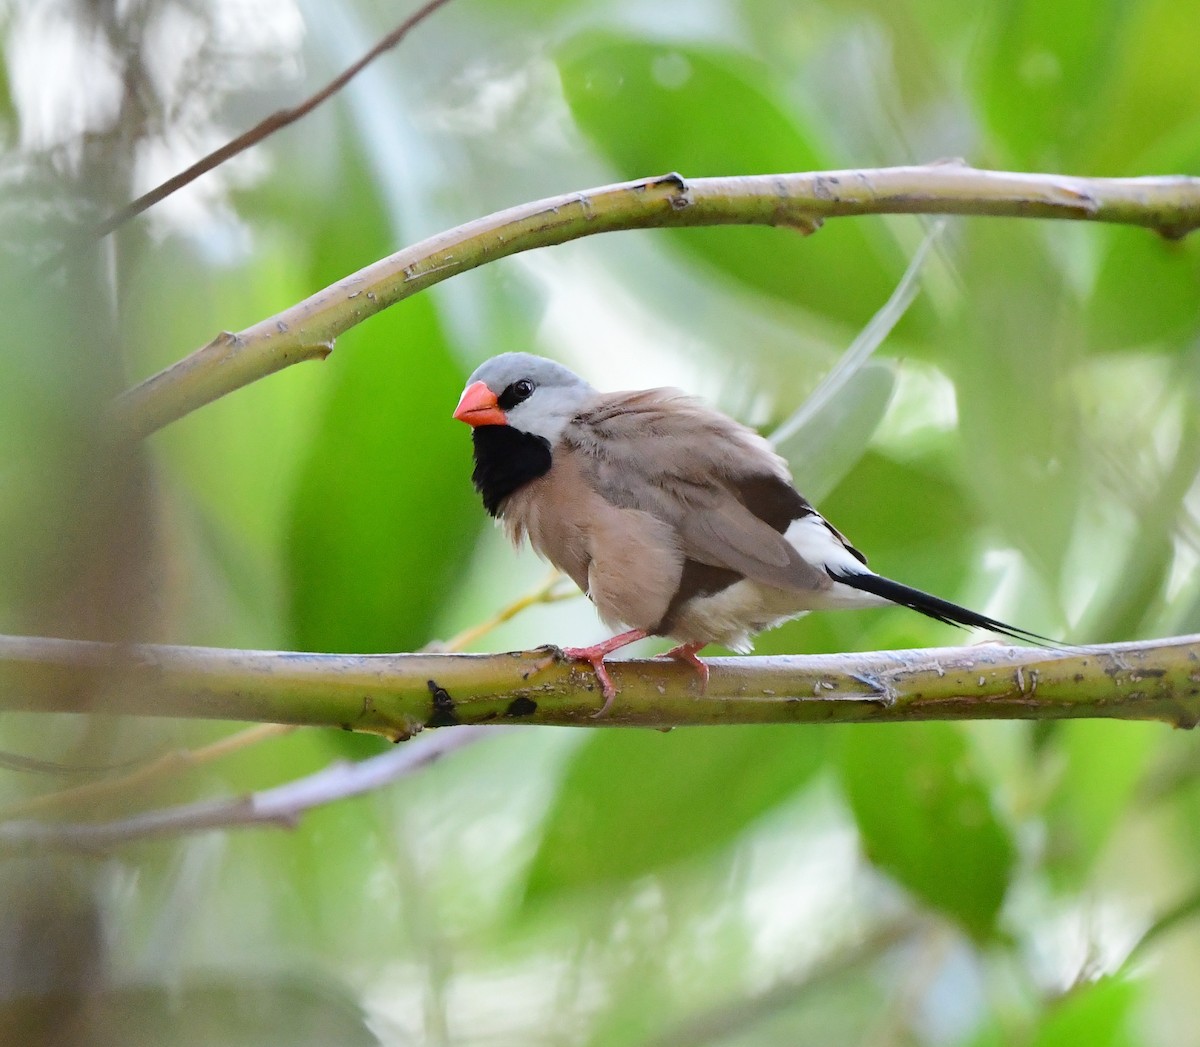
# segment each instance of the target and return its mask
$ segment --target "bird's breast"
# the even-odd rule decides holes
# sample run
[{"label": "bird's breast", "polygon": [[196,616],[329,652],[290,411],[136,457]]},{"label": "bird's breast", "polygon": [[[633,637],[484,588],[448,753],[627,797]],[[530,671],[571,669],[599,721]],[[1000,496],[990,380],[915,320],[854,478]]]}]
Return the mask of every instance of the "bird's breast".
[{"label": "bird's breast", "polygon": [[553,468],[513,493],[501,507],[505,525],[514,541],[526,537],[536,551],[565,573],[588,594],[604,621],[653,631],[663,619],[673,592],[678,588],[683,559],[673,527],[646,511],[613,504],[596,489],[578,453],[563,447],[555,449]]},{"label": "bird's breast", "polygon": [[588,575],[592,557],[591,536],[594,513],[593,495],[586,487],[580,486],[567,458],[559,456],[552,468],[516,489],[505,499],[501,508],[505,529],[515,544],[527,539],[537,553],[571,578],[585,592],[588,588]]}]

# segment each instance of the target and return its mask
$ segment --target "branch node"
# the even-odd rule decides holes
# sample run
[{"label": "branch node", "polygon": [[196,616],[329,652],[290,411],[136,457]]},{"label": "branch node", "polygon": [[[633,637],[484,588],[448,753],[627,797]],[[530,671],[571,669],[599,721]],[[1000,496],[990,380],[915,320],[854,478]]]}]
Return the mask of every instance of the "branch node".
[{"label": "branch node", "polygon": [[1060,202],[1073,211],[1088,217],[1094,217],[1100,211],[1100,204],[1094,194],[1078,186],[1066,183],[1059,183],[1052,186],[1054,193],[1060,197]]},{"label": "branch node", "polygon": [[1177,224],[1166,224],[1155,227],[1155,232],[1163,239],[1169,242],[1177,242],[1182,240],[1198,227],[1193,223],[1179,223]]},{"label": "branch node", "polygon": [[444,688],[438,685],[434,679],[428,679],[426,684],[432,698],[432,714],[425,724],[426,728],[434,728],[457,725],[461,722],[455,710],[455,703],[449,692]]},{"label": "branch node", "polygon": [[1200,715],[1190,710],[1185,706],[1181,704],[1177,709],[1175,719],[1173,724],[1177,729],[1190,730],[1194,729],[1200,721]]},{"label": "branch node", "polygon": [[675,211],[681,211],[692,205],[694,201],[690,187],[684,177],[675,171],[646,180],[644,184],[646,188],[666,184],[673,184],[677,190],[668,200],[671,209]]},{"label": "branch node", "polygon": [[[532,653],[544,655],[542,659],[537,662],[531,672],[537,672],[549,665],[557,663],[562,664],[569,663],[573,660],[568,658],[562,647],[550,643],[541,645],[532,649]],[[514,652],[519,655],[523,652]]]},{"label": "branch node", "polygon": [[817,216],[800,214],[796,215],[789,214],[786,219],[778,224],[785,227],[790,228],[804,236],[812,235],[823,226],[823,219]]},{"label": "branch node", "polygon": [[897,698],[896,692],[892,685],[876,676],[864,673],[850,673],[851,678],[867,686],[873,693],[868,696],[863,696],[868,700],[877,701],[886,708],[890,708],[896,704]]}]

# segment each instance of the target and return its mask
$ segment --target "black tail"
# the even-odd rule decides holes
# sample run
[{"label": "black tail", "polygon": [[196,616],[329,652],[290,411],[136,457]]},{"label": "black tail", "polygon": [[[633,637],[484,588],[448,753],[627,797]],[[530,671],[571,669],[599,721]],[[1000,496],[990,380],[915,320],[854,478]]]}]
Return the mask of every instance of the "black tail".
[{"label": "black tail", "polygon": [[964,627],[980,628],[1041,646],[1058,646],[1056,642],[1039,634],[1004,623],[940,598],[873,573],[856,573],[827,568],[829,574],[837,581],[911,609],[943,623]]}]

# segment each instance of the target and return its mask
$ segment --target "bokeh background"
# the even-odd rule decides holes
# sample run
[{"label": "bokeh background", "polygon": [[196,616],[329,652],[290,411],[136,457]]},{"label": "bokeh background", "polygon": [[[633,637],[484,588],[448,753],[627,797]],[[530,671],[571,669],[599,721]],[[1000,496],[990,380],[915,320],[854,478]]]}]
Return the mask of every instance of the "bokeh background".
[{"label": "bokeh background", "polygon": [[[1200,24],[1192,1],[705,0],[687,5],[585,0],[455,0],[311,117],[219,169],[97,246],[83,235],[102,216],[282,105],[295,103],[356,58],[408,11],[376,0],[8,0],[0,5],[0,572],[0,629],[6,632],[321,651],[411,651],[485,619],[544,577],[544,565],[509,550],[470,490],[469,433],[448,418],[467,373],[493,352],[526,348],[561,359],[606,389],[675,383],[768,432],[798,408],[892,291],[930,225],[915,216],[834,220],[814,236],[760,228],[619,233],[505,260],[458,277],[347,332],[328,361],[289,369],[180,420],[131,459],[97,438],[109,397],[225,330],[244,328],[403,245],[506,205],[673,169],[691,176],[875,166],[962,157],[973,165],[1091,175],[1200,174]],[[30,1043],[292,1044],[1199,1045],[1200,754],[1195,737],[1158,725],[1074,722],[634,731],[527,729],[477,745],[386,791],[310,813],[296,830],[216,833],[86,855],[9,854],[0,861],[0,1020]],[[888,574],[1052,637],[1099,642],[1200,631],[1200,241],[1078,223],[951,220],[923,271],[917,301],[829,410],[786,446],[800,487]],[[30,798],[224,736],[236,725],[8,714],[0,722],[0,748],[47,764],[4,760],[0,817]],[[383,744],[314,729],[276,738],[123,797],[56,809],[74,821],[266,787]],[[959,642],[964,635],[899,610],[804,619],[761,638],[760,652],[860,650]],[[478,641],[482,650],[589,641],[604,635],[584,599],[534,609]]]}]

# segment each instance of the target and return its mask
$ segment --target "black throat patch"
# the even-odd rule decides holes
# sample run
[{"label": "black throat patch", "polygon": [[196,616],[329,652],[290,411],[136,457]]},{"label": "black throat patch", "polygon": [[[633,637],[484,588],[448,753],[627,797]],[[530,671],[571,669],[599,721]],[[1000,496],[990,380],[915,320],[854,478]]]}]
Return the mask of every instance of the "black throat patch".
[{"label": "black throat patch", "polygon": [[480,494],[487,512],[494,517],[500,514],[502,502],[517,489],[548,472],[551,465],[550,445],[544,438],[523,432],[507,425],[487,425],[475,427],[472,431],[475,466],[471,480]]}]

